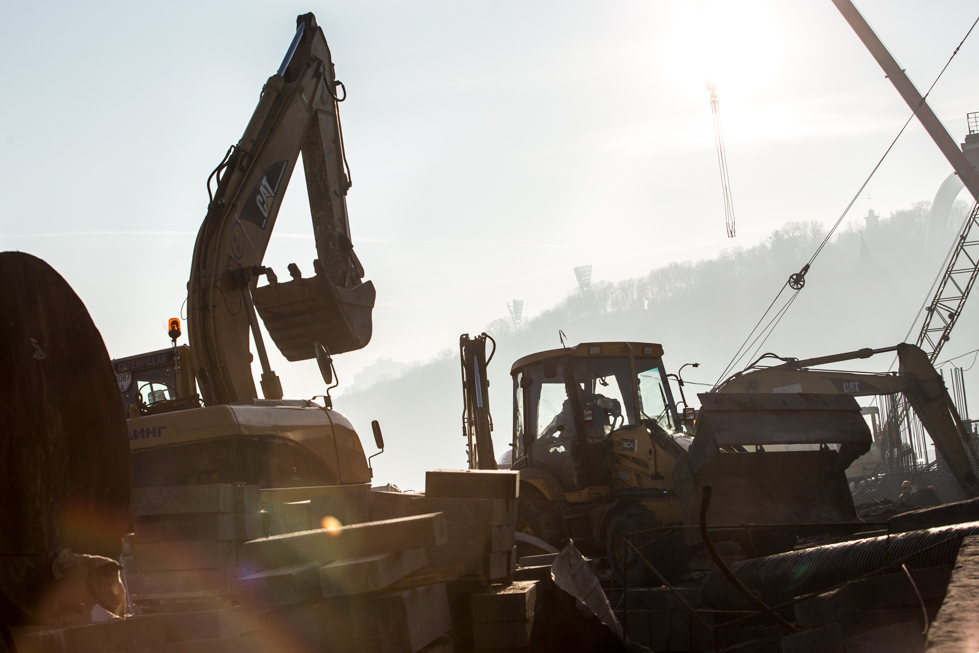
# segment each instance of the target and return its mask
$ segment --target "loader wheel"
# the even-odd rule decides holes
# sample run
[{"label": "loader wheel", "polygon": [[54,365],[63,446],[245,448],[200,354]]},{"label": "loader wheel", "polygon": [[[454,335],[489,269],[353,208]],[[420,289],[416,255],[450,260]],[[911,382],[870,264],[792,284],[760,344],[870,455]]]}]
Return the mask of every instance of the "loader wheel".
[{"label": "loader wheel", "polygon": [[558,548],[564,538],[563,522],[559,514],[560,507],[542,497],[522,497],[518,498],[517,517],[515,526],[518,531],[541,539]]},{"label": "loader wheel", "polygon": [[658,586],[662,584],[655,574],[645,565],[633,549],[627,545],[627,541],[639,548],[645,558],[671,583],[675,583],[686,573],[688,554],[685,539],[681,531],[660,531],[627,537],[631,534],[661,527],[662,523],[656,517],[654,513],[641,506],[631,506],[614,516],[608,528],[606,540],[606,551],[609,565],[617,581],[624,584],[627,579],[629,587],[643,587]]}]

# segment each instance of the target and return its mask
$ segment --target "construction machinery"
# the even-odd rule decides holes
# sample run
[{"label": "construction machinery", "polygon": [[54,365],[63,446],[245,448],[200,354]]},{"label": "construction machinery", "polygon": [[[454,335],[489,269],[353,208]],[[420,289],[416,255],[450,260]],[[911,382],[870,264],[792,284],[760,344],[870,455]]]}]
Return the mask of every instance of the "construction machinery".
[{"label": "construction machinery", "polygon": [[[259,324],[260,319],[281,353],[290,361],[316,358],[328,386],[334,379],[332,355],[365,347],[371,337],[375,291],[353,251],[345,198],[350,185],[338,108],[347,93],[336,77],[328,44],[312,13],[297,18],[297,30],[281,65],[264,85],[260,100],[242,136],[207,179],[210,202],[195,243],[188,290],[187,317],[190,346],[176,346],[180,320],[170,320],[174,347],[113,361],[128,412],[134,486],[216,482],[258,483],[264,488],[336,485],[365,487],[372,477],[361,442],[349,421],[333,409],[328,388],[322,406],[309,400],[284,400],[279,378],[271,368]],[[273,271],[262,263],[283,197],[301,152],[316,245],[313,275],[304,277],[296,263],[288,265],[291,280],[280,282]],[[251,368],[250,337],[260,364],[263,398],[259,399]],[[379,429],[374,429],[377,445],[383,449]],[[269,283],[257,285],[263,275]]]},{"label": "construction machinery", "polygon": [[[460,354],[462,366],[462,379],[465,402],[463,417],[463,429],[467,442],[467,455],[470,469],[498,469],[491,434],[493,426],[489,405],[489,383],[486,368],[495,353],[495,341],[484,332],[479,336],[470,338],[468,334],[463,334],[460,338]],[[486,352],[486,340],[493,342],[494,348],[487,359]]]},{"label": "construction machinery", "polygon": [[[781,364],[768,367],[752,367],[725,380],[716,389],[716,393],[837,393],[855,396],[903,395],[921,422],[960,487],[964,499],[979,496],[979,486],[970,457],[979,464],[968,433],[950,396],[941,375],[930,362],[929,357],[921,348],[906,342],[895,346],[876,349],[867,348],[839,354],[800,360],[783,358]],[[899,364],[897,373],[873,373],[814,369],[822,365],[869,358],[874,354],[896,352]],[[902,451],[895,424],[877,436],[871,450],[855,464],[866,461],[874,467],[900,456]]]},{"label": "construction machinery", "polygon": [[[712,486],[715,498],[706,517],[712,528],[726,528],[727,537],[743,540],[755,553],[790,548],[800,531],[787,525],[835,523],[856,518],[844,471],[851,462],[869,449],[872,437],[854,398],[840,395],[700,395],[703,406],[695,426],[678,414],[658,344],[633,342],[596,342],[537,353],[519,359],[512,366],[514,412],[511,468],[521,471],[518,529],[555,545],[570,537],[580,549],[594,555],[607,555],[614,573],[632,583],[649,581],[645,568],[636,562],[625,542],[632,539],[667,577],[682,574],[691,546],[701,541],[697,529],[701,489]],[[817,450],[765,451],[766,445],[817,444]],[[747,537],[744,525],[756,525]]]}]

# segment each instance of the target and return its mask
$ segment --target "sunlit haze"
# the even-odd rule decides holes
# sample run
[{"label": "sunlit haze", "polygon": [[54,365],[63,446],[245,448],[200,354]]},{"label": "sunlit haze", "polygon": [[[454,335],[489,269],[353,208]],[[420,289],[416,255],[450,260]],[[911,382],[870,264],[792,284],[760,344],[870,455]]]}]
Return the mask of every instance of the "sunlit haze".
[{"label": "sunlit haze", "polygon": [[[532,318],[576,289],[573,267],[592,264],[594,281],[620,281],[671,262],[708,259],[727,249],[753,246],[788,221],[816,221],[828,228],[836,221],[909,115],[909,110],[830,0],[799,1],[550,2],[274,2],[5,4],[0,43],[5,100],[0,108],[0,171],[6,190],[0,214],[0,247],[41,256],[64,276],[86,304],[113,358],[168,347],[166,319],[184,314],[192,247],[207,205],[206,178],[244,129],[268,76],[274,73],[294,33],[296,15],[312,11],[323,29],[349,97],[340,107],[352,182],[347,202],[355,249],[377,291],[373,340],[364,350],[336,357],[341,397],[358,373],[375,361],[424,362],[508,313],[507,302],[524,300],[524,318]],[[976,18],[976,3],[861,0],[858,7],[921,91],[929,87]],[[916,121],[909,128],[854,206],[848,222],[860,223],[870,207],[883,216],[932,198],[952,169]],[[966,113],[979,110],[979,35],[970,37],[928,100],[957,143],[966,135]],[[310,274],[315,255],[303,176],[296,170],[264,261],[282,276],[292,261]],[[738,235],[727,239],[706,80],[718,82]],[[270,351],[287,397],[311,397],[324,391],[314,362],[290,363]],[[725,325],[746,334],[753,322]],[[369,423],[355,426],[369,439]]]}]

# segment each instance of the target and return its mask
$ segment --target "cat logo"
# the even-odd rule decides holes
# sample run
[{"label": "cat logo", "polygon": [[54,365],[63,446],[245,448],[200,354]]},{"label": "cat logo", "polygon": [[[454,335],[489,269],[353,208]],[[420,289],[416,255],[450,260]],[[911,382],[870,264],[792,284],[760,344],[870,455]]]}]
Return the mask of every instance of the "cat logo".
[{"label": "cat logo", "polygon": [[256,184],[250,195],[250,200],[246,201],[239,218],[256,224],[261,229],[266,229],[270,215],[272,215],[272,206],[277,197],[285,175],[287,161],[281,160],[270,165]]},{"label": "cat logo", "polygon": [[241,223],[236,220],[232,227],[230,238],[232,242],[230,242],[232,253],[237,260],[241,260],[243,253],[244,235]]}]

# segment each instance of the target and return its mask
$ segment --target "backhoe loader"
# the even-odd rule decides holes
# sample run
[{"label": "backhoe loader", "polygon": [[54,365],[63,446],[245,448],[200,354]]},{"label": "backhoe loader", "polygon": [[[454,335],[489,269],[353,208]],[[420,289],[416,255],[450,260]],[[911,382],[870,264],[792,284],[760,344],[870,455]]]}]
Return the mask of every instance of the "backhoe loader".
[{"label": "backhoe loader", "polygon": [[[170,320],[174,347],[113,361],[128,411],[134,486],[219,482],[259,483],[263,488],[326,486],[369,487],[371,472],[361,443],[351,423],[332,408],[328,389],[323,406],[308,400],[284,400],[279,378],[271,368],[258,322],[259,317],[282,354],[290,361],[316,358],[328,386],[333,382],[332,355],[362,348],[371,338],[375,292],[353,250],[345,198],[350,186],[338,109],[347,92],[336,78],[328,44],[312,13],[298,16],[296,33],[278,70],[266,81],[256,108],[239,142],[232,146],[207,181],[210,202],[194,246],[187,305],[189,346],[176,347],[180,320]],[[290,281],[279,282],[274,272],[262,263],[283,197],[300,154],[302,154],[316,246],[313,275],[304,277],[297,264],[289,264]],[[258,398],[251,368],[250,336],[260,363],[263,399]],[[375,439],[381,449],[380,431],[375,427]],[[258,287],[262,275],[269,283]]]},{"label": "backhoe loader", "polygon": [[[512,365],[514,411],[511,467],[520,471],[518,528],[555,546],[568,537],[585,553],[607,556],[614,574],[633,585],[653,580],[625,542],[629,538],[666,578],[682,575],[691,547],[700,542],[697,526],[702,488],[711,486],[714,497],[706,518],[719,537],[737,539],[757,553],[789,549],[802,530],[789,526],[854,520],[855,511],[844,474],[847,465],[870,448],[871,435],[854,398],[840,395],[703,395],[696,433],[679,416],[662,360],[663,350],[659,344],[632,342],[596,342],[537,353],[521,358]],[[765,451],[765,447],[787,443],[819,445],[817,450]]]}]

